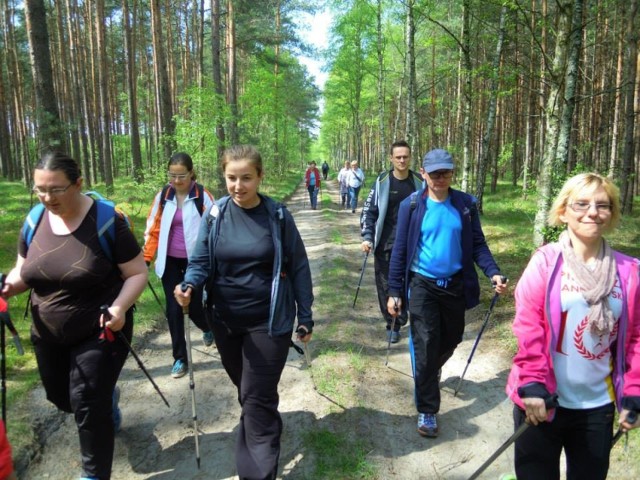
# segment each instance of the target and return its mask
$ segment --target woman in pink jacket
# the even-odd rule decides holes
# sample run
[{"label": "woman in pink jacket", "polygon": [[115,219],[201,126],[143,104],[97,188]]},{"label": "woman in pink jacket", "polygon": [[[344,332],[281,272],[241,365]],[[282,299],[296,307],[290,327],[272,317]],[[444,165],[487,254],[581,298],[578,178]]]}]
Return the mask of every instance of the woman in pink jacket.
[{"label": "woman in pink jacket", "polygon": [[[514,421],[516,430],[524,421],[536,426],[526,430],[515,442],[515,466],[517,479],[560,479],[560,453],[565,450],[567,479],[605,479],[608,471],[615,407],[619,410],[620,429],[627,430],[640,427],[640,420],[631,421],[632,413],[640,412],[640,317],[639,260],[611,249],[602,234],[615,228],[621,216],[619,192],[611,180],[593,173],[582,173],[567,180],[551,207],[548,223],[552,226],[567,225],[557,242],[543,246],[534,253],[515,290],[516,312],[513,328],[519,346],[508,381],[507,392],[514,402]],[[557,395],[557,408],[547,411],[545,401]]]}]

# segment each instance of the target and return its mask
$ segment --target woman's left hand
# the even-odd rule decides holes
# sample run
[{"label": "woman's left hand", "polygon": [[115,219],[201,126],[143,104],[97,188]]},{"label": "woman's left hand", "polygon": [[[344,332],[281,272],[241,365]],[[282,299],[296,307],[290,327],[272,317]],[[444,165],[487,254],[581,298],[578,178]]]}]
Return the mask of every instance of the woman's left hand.
[{"label": "woman's left hand", "polygon": [[102,314],[100,318],[100,326],[108,328],[112,331],[116,332],[120,330],[124,327],[125,323],[125,319],[123,313],[119,307],[115,306],[112,306],[108,308],[109,315]]}]

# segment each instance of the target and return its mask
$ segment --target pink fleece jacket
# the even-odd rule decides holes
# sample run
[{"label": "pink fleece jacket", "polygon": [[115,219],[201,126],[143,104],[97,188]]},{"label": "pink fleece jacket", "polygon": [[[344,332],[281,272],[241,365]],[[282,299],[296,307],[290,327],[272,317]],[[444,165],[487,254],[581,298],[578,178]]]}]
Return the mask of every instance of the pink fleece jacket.
[{"label": "pink fleece jacket", "polygon": [[[554,243],[542,247],[534,253],[515,290],[516,313],[512,328],[518,340],[518,351],[514,358],[506,389],[507,394],[515,403],[524,408],[517,390],[522,387],[538,389],[543,386],[550,395],[556,392],[557,385],[551,353],[557,346],[561,318],[560,295],[561,289],[560,285],[563,260],[560,244]],[[613,360],[613,381],[618,411],[622,408],[640,410],[640,315],[639,260],[614,250],[623,296],[623,306],[616,345],[612,348]]]}]

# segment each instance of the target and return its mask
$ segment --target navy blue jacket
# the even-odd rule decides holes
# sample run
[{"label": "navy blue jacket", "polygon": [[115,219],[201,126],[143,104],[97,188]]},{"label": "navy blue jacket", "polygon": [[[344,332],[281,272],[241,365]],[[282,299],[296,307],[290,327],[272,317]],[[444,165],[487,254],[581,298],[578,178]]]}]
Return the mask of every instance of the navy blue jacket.
[{"label": "navy blue jacket", "polygon": [[[304,325],[310,329],[313,325],[311,306],[313,302],[312,279],[306,251],[298,230],[290,213],[284,206],[265,196],[259,195],[269,214],[271,235],[274,241],[274,264],[268,327],[269,335],[275,336],[291,334],[296,316],[298,317],[298,325]],[[195,249],[189,261],[184,280],[188,284],[199,286],[207,282],[207,292],[211,291],[210,287],[215,280],[216,273],[215,264],[215,248],[221,223],[217,220],[224,216],[230,197],[226,196],[217,200],[202,219]],[[207,300],[208,305],[213,305],[213,300],[210,296]]]},{"label": "navy blue jacket", "polygon": [[[478,265],[485,275],[490,278],[501,273],[487,245],[481,226],[477,210],[477,200],[469,194],[449,188],[449,194],[452,204],[459,213],[462,223],[462,269],[464,285],[465,305],[468,310],[479,304],[480,286],[474,263]],[[422,222],[427,210],[426,201],[428,194],[428,189],[424,188],[403,200],[399,207],[395,241],[390,262],[388,296],[403,298],[404,304],[408,306],[406,290],[409,282],[410,266],[416,252],[420,237]],[[411,205],[411,199],[415,197],[415,207],[412,212]]]}]

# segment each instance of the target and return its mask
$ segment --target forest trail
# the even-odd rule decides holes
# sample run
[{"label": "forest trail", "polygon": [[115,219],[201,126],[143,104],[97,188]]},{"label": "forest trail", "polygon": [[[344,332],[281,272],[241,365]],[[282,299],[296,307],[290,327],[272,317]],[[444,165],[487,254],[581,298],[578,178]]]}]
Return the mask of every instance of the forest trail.
[{"label": "forest trail", "polygon": [[[467,479],[512,433],[511,403],[505,399],[504,387],[511,360],[490,335],[494,316],[511,314],[498,303],[466,374],[458,397],[452,396],[488,308],[492,292],[484,281],[482,305],[467,313],[467,327],[463,342],[443,369],[439,438],[425,439],[416,433],[416,420],[406,326],[400,343],[391,346],[389,365],[385,366],[387,343],[375,292],[372,257],[367,266],[355,310],[351,308],[363,258],[360,250],[359,213],[340,210],[336,181],[324,182],[323,195],[332,199],[311,211],[303,184],[287,203],[305,242],[314,278],[316,334],[309,346],[313,367],[307,369],[304,358],[291,348],[279,388],[284,429],[278,478],[294,480],[326,478],[317,473],[317,465],[326,459],[307,445],[310,433],[331,432],[363,447],[365,461],[378,473],[364,478],[391,479]],[[119,480],[236,479],[233,451],[240,411],[235,390],[223,369],[216,348],[204,346],[194,327],[192,339],[201,467],[197,470],[188,375],[175,381],[170,375],[171,358],[169,333],[165,327],[133,343],[141,358],[172,407],[167,408],[131,357],[127,361],[120,379],[123,426],[117,437],[112,479]],[[76,429],[72,417],[54,411],[39,387],[31,397],[34,422],[47,431],[43,448],[20,478],[66,480],[78,478],[81,471]],[[513,449],[507,449],[480,478],[494,479],[513,471]],[[611,479],[639,478],[619,446],[618,459],[613,454]],[[347,302],[339,308],[322,308],[323,290],[327,288],[342,289]],[[348,278],[326,280],[334,265],[347,266]],[[328,383],[338,384],[337,391],[322,387]]]}]

